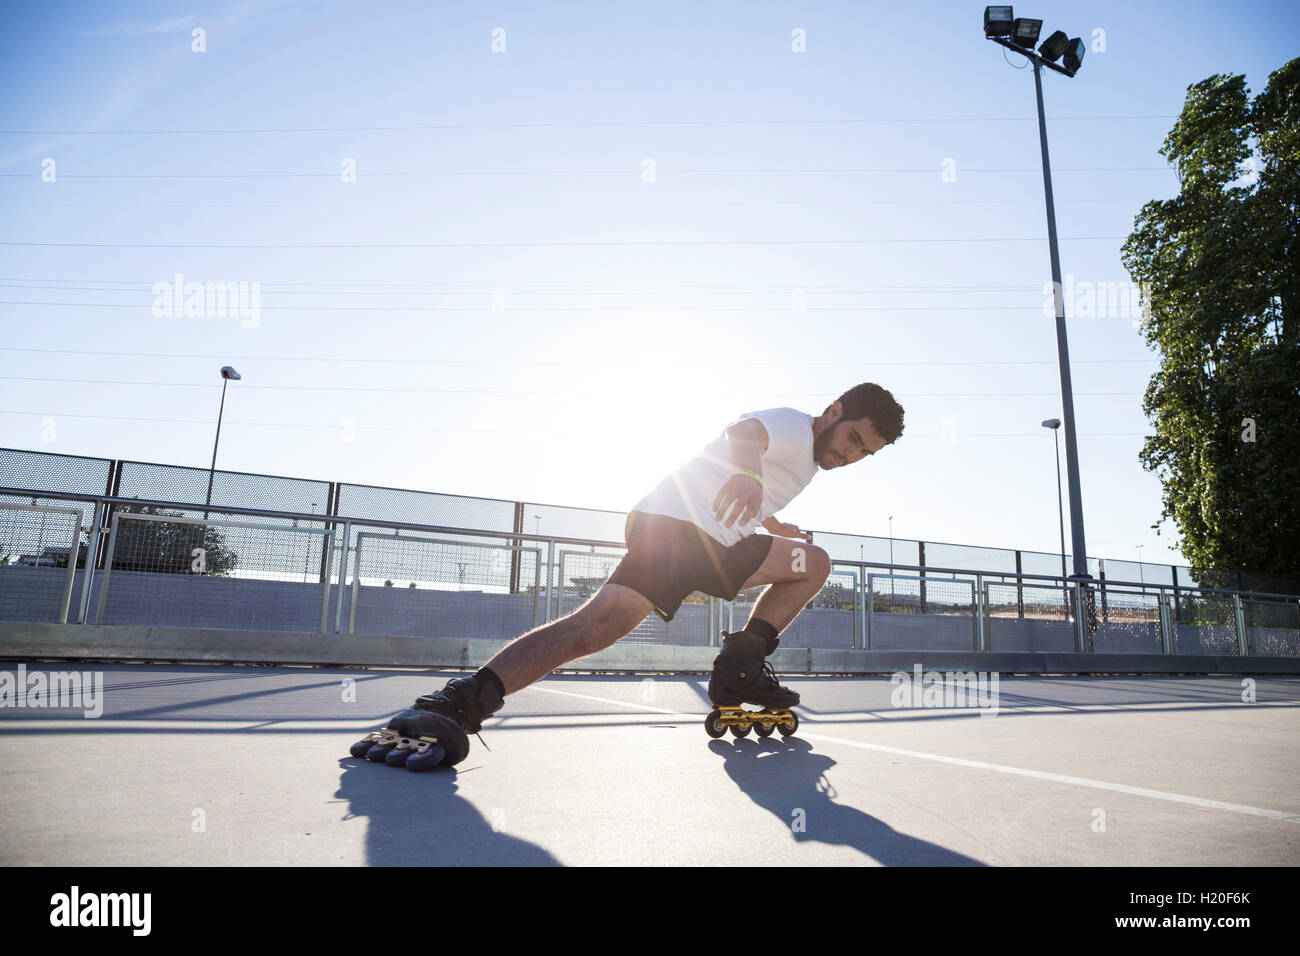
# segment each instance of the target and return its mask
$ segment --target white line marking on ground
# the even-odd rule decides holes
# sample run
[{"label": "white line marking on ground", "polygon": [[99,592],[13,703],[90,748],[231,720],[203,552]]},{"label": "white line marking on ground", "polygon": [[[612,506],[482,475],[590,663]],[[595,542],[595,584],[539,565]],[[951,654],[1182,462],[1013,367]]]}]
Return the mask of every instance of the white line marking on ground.
[{"label": "white line marking on ground", "polygon": [[[1266,809],[1212,800],[1181,794],[1058,774],[916,751],[819,734],[810,734],[801,728],[798,735],[802,738],[971,768],[991,771],[1157,799],[1211,809],[1217,809],[1293,823],[1300,822],[1300,814]],[[698,719],[700,716],[661,708],[535,686],[530,689],[688,718]]]}]

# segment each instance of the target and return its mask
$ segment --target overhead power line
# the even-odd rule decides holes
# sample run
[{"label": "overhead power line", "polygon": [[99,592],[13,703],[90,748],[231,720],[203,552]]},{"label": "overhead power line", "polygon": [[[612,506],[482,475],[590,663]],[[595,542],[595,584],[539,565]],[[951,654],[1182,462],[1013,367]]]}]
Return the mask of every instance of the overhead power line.
[{"label": "overhead power line", "polygon": [[[267,422],[226,420],[222,426],[293,428],[338,431],[347,428],[357,433],[369,431],[430,432],[481,434],[509,434],[519,436],[570,435],[569,431],[545,432],[518,428],[504,429],[469,429],[382,425],[356,423],[345,425],[338,423],[320,424],[296,422]],[[169,423],[191,425],[211,425],[208,419],[186,419],[78,414],[55,412],[37,412],[0,409],[0,414],[60,419],[64,418],[153,423]],[[1001,438],[1042,440],[1043,436],[1037,432],[1018,433],[962,433],[960,438]],[[1132,433],[1080,433],[1078,437],[1144,437],[1144,432]],[[952,441],[952,437],[940,433],[932,434],[916,433],[909,431],[905,437],[946,440]]]},{"label": "overhead power line", "polygon": [[[937,243],[941,244],[1023,242],[1042,243],[1045,236],[1028,237],[978,237],[970,238],[936,237],[905,239],[814,239],[762,240],[653,240],[554,242],[442,242],[420,243],[127,243],[81,242],[1,241],[0,246],[15,247],[68,248],[209,249],[359,249],[496,248],[550,248],[748,246],[913,244]],[[1118,241],[1128,237],[1115,235],[1059,237],[1059,241]]]},{"label": "overhead power line", "polygon": [[[0,347],[0,351],[10,351],[101,356],[246,361],[376,364],[526,366],[586,366],[586,361],[473,359],[415,359],[309,356],[270,356],[215,354],[186,354],[128,351],[103,351],[18,347]],[[677,366],[725,367],[837,367],[890,366],[984,366],[1057,365],[1056,360],[921,360],[896,361],[872,359],[855,362],[751,361],[734,361],[710,358],[702,360],[681,359]],[[1149,364],[1157,360],[1153,357],[1141,359],[1072,359],[1072,364]]]},{"label": "overhead power line", "polygon": [[[215,173],[58,173],[59,179],[110,180],[187,180],[340,179],[340,171],[334,170],[321,172]],[[640,176],[639,168],[607,169],[549,169],[401,171],[357,171],[356,178],[418,178],[488,176]],[[892,173],[933,174],[941,172],[941,166],[919,167],[751,168],[704,168],[670,167],[673,173],[738,175],[761,174],[842,174],[857,173],[880,174]],[[1112,167],[1054,167],[1052,172],[1175,172],[1172,166],[1116,166]],[[1041,174],[1041,167],[976,167],[962,166],[962,174]],[[38,179],[41,171],[0,173],[0,178]]]},{"label": "overhead power line", "polygon": [[[258,305],[259,311],[360,312],[442,312],[465,313],[490,312],[503,315],[511,313],[603,313],[610,312],[651,313],[748,312],[797,314],[819,312],[898,311],[992,311],[996,312],[1025,311],[1043,312],[1042,306],[841,306],[807,307],[795,313],[790,307],[712,306],[682,307],[634,307],[622,306],[584,307],[568,306],[536,307],[512,307],[508,309],[494,309],[490,307],[436,306],[324,306],[320,305],[286,306]],[[20,305],[141,310],[150,310],[150,304],[0,300],[0,305]],[[235,310],[232,305],[230,312],[234,316]],[[184,311],[180,305],[176,311]]]},{"label": "overhead power line", "polygon": [[[271,385],[240,383],[240,390],[406,393],[444,394],[485,394],[581,397],[591,397],[590,389],[560,390],[432,388],[418,387],[315,385]],[[221,386],[206,383],[84,379],[80,378],[51,378],[16,376],[0,376],[0,380],[54,384],[106,384],[110,385],[215,389]],[[1041,392],[1017,392],[945,393],[907,392],[908,397],[946,398],[1001,397],[1038,397],[1059,395],[1054,391]],[[743,388],[730,388],[723,391],[695,393],[702,397],[747,394]],[[1113,392],[1076,392],[1075,395],[1098,396],[1129,396],[1142,394],[1138,392],[1117,391]],[[793,397],[825,397],[823,392],[811,393],[786,393]]]},{"label": "overhead power line", "polygon": [[[586,121],[472,124],[411,124],[376,126],[296,126],[103,130],[71,129],[0,130],[0,135],[208,135],[288,133],[453,131],[520,129],[745,126],[891,124],[1033,122],[1033,116],[1002,116],[998,117],[896,117],[764,119],[736,120],[662,120]],[[1177,118],[1177,114],[1103,114],[1051,117],[1051,122],[1090,121],[1168,120]]]}]

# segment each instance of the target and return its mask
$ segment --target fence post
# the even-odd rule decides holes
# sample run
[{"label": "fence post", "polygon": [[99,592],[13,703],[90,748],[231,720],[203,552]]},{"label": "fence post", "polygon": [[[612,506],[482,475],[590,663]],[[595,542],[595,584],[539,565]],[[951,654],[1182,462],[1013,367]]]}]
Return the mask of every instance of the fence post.
[{"label": "fence post", "polygon": [[117,513],[110,511],[111,526],[105,558],[105,571],[100,591],[100,598],[97,609],[95,624],[101,625],[104,611],[109,595],[109,586],[118,529],[120,525],[120,520],[115,520]]},{"label": "fence post", "polygon": [[1249,656],[1250,651],[1244,612],[1244,606],[1239,593],[1233,595],[1238,653],[1239,656]]},{"label": "fence post", "polygon": [[1104,566],[1104,559],[1099,559],[1099,565],[1100,590],[1101,600],[1101,615],[1103,623],[1108,623],[1108,608],[1106,582],[1106,576]]},{"label": "fence post", "polygon": [[975,615],[975,651],[984,651],[986,637],[985,633],[984,610],[984,584],[982,575],[976,574],[973,586],[973,608]]},{"label": "fence post", "polygon": [[342,633],[342,616],[348,569],[351,525],[350,520],[345,520],[343,534],[340,559],[338,597],[334,633]]},{"label": "fence post", "polygon": [[[518,592],[519,586],[521,552],[517,549],[523,546],[523,540],[514,537],[511,541],[513,548],[511,554],[511,563],[509,593],[514,594]],[[512,531],[516,533],[523,533],[524,509],[524,502],[514,502],[514,510],[512,524]],[[534,621],[537,614],[534,613]]]},{"label": "fence post", "polygon": [[1173,619],[1175,623],[1181,616],[1181,609],[1179,591],[1178,569],[1176,565],[1171,565],[1172,575],[1172,582],[1174,586],[1172,595],[1173,599]]},{"label": "fence post", "polygon": [[321,579],[324,591],[321,610],[320,633],[329,634],[329,602],[331,587],[330,572],[337,531],[329,524],[329,529],[323,537]]},{"label": "fence post", "polygon": [[1073,585],[1074,619],[1076,653],[1086,653],[1087,644],[1085,640],[1086,612],[1083,602],[1083,587],[1081,582],[1075,581]]},{"label": "fence post", "polygon": [[84,624],[87,616],[90,595],[94,580],[94,573],[102,532],[103,517],[106,507],[102,500],[96,500],[91,532],[88,542],[83,572],[82,589],[76,623]]},{"label": "fence post", "polygon": [[925,568],[926,563],[925,546],[925,541],[918,541],[918,564],[922,567],[919,572],[920,580],[919,585],[920,607],[920,612],[923,616],[927,611],[926,573]]},{"label": "fence post", "polygon": [[872,584],[873,575],[867,573],[865,586],[866,592],[865,650],[872,650],[873,646],[874,591]]},{"label": "fence post", "polygon": [[1016,561],[1015,566],[1017,578],[1016,577],[1017,589],[1017,603],[1018,619],[1024,619],[1024,613],[1023,583],[1022,553],[1020,550],[1016,550],[1015,555]]},{"label": "fence post", "polygon": [[552,593],[553,589],[552,581],[554,574],[554,551],[555,543],[553,539],[548,539],[547,546],[546,585],[544,612],[545,622],[551,622]]},{"label": "fence post", "polygon": [[864,617],[865,610],[862,603],[863,590],[862,585],[863,567],[859,565],[855,569],[853,608],[853,629],[851,647],[855,650],[860,649],[864,643],[863,637]]},{"label": "fence post", "polygon": [[[59,617],[59,624],[68,624],[68,616],[71,606],[71,599],[76,577],[76,567],[80,550],[81,526],[81,512],[77,513],[69,549],[68,562],[68,569],[62,593]],[[44,547],[43,540],[40,545]]]},{"label": "fence post", "polygon": [[1169,597],[1163,586],[1158,593],[1159,630],[1163,654],[1170,655],[1174,654],[1173,625]]}]

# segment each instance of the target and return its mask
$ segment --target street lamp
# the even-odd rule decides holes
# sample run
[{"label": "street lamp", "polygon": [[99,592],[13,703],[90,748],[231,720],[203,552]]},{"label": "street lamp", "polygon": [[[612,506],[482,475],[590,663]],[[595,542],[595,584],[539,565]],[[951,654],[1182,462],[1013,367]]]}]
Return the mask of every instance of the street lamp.
[{"label": "street lamp", "polygon": [[219,441],[221,422],[224,411],[224,401],[228,382],[232,380],[239,381],[242,376],[232,367],[226,366],[221,368],[220,373],[223,379],[222,394],[211,466],[209,482],[205,504],[204,519],[207,521],[212,494],[215,471],[215,466]]},{"label": "street lamp", "polygon": [[[1071,505],[1072,542],[1074,573],[1068,580],[1089,581],[1083,522],[1077,443],[1061,274],[1043,101],[1041,69],[1045,67],[1066,76],[1073,77],[1081,64],[1085,45],[1077,38],[1067,39],[1062,47],[1059,31],[1051,33],[1038,54],[1032,48],[1041,29],[1041,22],[1014,17],[1011,7],[987,7],[985,11],[985,32],[986,38],[1026,57],[1033,62],[1037,104],[1057,336],[1059,373],[1061,383],[1068,483]],[[1064,57],[1064,66],[1054,63],[1055,57]]]},{"label": "street lamp", "polygon": [[1135,545],[1136,549],[1138,552],[1138,562],[1140,581],[1142,588],[1142,593],[1145,594],[1144,572],[1142,564],[1142,549],[1145,545]]}]

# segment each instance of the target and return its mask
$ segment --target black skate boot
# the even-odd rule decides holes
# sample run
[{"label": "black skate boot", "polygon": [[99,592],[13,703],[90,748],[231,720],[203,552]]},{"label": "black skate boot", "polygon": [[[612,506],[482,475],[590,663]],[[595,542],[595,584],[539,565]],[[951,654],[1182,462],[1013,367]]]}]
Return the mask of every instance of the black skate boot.
[{"label": "black skate boot", "polygon": [[[709,697],[715,708],[705,720],[706,730],[711,737],[721,737],[729,728],[736,737],[746,736],[753,727],[761,738],[769,736],[778,729],[784,737],[795,732],[798,726],[798,717],[790,709],[801,700],[797,693],[780,685],[770,663],[765,658],[779,643],[775,637],[768,639],[750,632],[724,633],[723,651],[716,657],[708,689]],[[741,704],[761,705],[763,711],[752,711],[742,708]]]},{"label": "black skate boot", "polygon": [[[798,694],[780,685],[769,662],[764,659],[770,651],[762,637],[746,632],[724,633],[723,650],[715,659],[708,690],[710,699],[716,707],[737,706],[743,703],[783,709],[796,705],[800,699]],[[776,649],[774,640],[771,649]]]},{"label": "black skate boot", "polygon": [[472,677],[451,679],[442,690],[419,698],[412,707],[397,714],[384,729],[373,733],[352,745],[351,755],[416,771],[429,770],[439,766],[452,766],[462,761],[469,752],[468,733],[477,734],[483,721],[502,707],[503,698],[491,678]]}]

